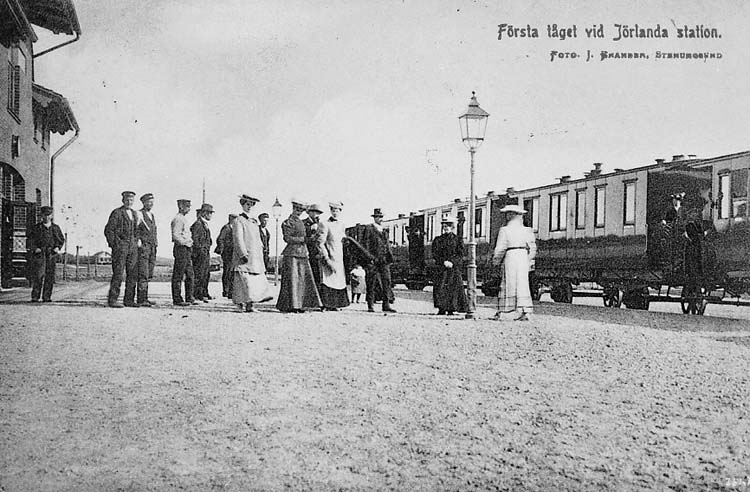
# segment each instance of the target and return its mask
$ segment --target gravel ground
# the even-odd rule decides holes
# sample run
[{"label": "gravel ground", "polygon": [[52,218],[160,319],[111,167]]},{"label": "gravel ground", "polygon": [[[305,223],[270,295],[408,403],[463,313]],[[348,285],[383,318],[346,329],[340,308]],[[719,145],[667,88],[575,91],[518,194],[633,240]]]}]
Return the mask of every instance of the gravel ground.
[{"label": "gravel ground", "polygon": [[[531,323],[433,317],[427,294],[399,293],[397,315],[368,314],[361,304],[339,313],[280,314],[267,305],[257,314],[240,314],[224,299],[193,308],[170,308],[166,283],[153,285],[159,309],[102,309],[106,285],[92,283],[60,287],[51,305],[0,304],[0,491],[281,490],[749,490],[750,465],[750,349],[738,341],[750,337],[747,322],[667,314],[541,304]],[[28,289],[0,293],[1,302],[28,298]],[[486,319],[493,310],[483,304],[478,313]]]}]

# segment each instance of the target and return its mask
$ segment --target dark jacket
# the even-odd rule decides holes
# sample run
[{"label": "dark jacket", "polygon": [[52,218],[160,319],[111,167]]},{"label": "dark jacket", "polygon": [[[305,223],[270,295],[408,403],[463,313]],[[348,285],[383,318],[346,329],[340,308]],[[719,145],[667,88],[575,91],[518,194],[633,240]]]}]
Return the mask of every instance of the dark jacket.
[{"label": "dark jacket", "polygon": [[111,248],[115,248],[121,243],[126,243],[135,242],[136,238],[136,210],[131,210],[134,219],[130,218],[126,208],[122,206],[111,212],[107,223],[104,230],[104,234],[108,243]]},{"label": "dark jacket", "polygon": [[29,238],[29,251],[33,254],[38,247],[40,249],[44,252],[51,252],[55,248],[60,248],[64,245],[65,239],[63,234],[59,226],[53,222],[49,228],[46,228],[42,222],[33,225]]},{"label": "dark jacket", "polygon": [[211,232],[207,225],[203,220],[199,218],[190,226],[193,242],[193,253],[201,252],[205,253],[209,251],[212,244]]},{"label": "dark jacket", "polygon": [[222,228],[217,238],[216,247],[214,251],[224,259],[231,260],[233,252],[233,238],[232,225],[228,223],[221,227]]},{"label": "dark jacket", "polygon": [[308,258],[308,250],[306,244],[306,232],[305,225],[302,220],[292,214],[289,218],[282,222],[281,227],[283,238],[287,245],[284,249],[281,254],[287,257],[295,257]]},{"label": "dark jacket", "polygon": [[[321,256],[318,247],[318,233],[317,229],[319,226],[319,221],[314,221],[308,216],[303,222],[305,229],[306,238],[305,241],[307,247],[308,253],[310,258],[317,258]],[[313,225],[315,225],[315,230],[313,230]]]},{"label": "dark jacket", "polygon": [[270,233],[267,228],[266,228],[259,226],[259,230],[262,243],[263,252],[268,255],[269,251]]},{"label": "dark jacket", "polygon": [[374,224],[369,224],[364,228],[361,244],[371,256],[371,261],[377,265],[389,264],[393,263],[393,258],[388,237],[388,232],[384,227],[381,232],[377,230]]},{"label": "dark jacket", "polygon": [[432,255],[436,265],[442,268],[445,261],[449,261],[453,264],[453,268],[459,269],[463,260],[463,243],[462,238],[458,237],[455,233],[446,233],[435,238],[432,244]]},{"label": "dark jacket", "polygon": [[158,245],[157,236],[157,226],[154,216],[153,221],[145,212],[143,209],[139,211],[142,219],[138,224],[136,230],[136,237],[141,240],[143,246],[149,245],[155,247]]}]

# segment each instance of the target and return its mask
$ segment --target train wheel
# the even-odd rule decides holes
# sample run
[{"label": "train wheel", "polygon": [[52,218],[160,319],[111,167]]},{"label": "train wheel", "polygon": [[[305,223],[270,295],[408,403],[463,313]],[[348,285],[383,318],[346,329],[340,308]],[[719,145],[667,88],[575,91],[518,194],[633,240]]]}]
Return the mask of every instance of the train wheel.
[{"label": "train wheel", "polygon": [[644,310],[649,310],[650,300],[647,286],[641,288],[634,288],[623,293],[622,301],[628,309]]},{"label": "train wheel", "polygon": [[619,290],[615,287],[604,288],[603,297],[603,302],[605,307],[610,307],[619,308],[621,305],[621,299]]}]

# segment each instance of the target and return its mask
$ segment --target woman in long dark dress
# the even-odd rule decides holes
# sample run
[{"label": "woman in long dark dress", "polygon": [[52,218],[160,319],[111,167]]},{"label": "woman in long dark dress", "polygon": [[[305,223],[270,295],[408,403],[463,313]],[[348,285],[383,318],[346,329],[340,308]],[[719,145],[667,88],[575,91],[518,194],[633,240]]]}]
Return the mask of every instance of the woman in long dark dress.
[{"label": "woman in long dark dress", "polygon": [[286,312],[301,312],[309,308],[318,309],[322,306],[309,261],[309,256],[306,244],[306,228],[300,216],[306,207],[300,202],[292,201],[293,211],[289,218],[284,221],[281,226],[283,238],[287,245],[282,253],[281,287],[276,306],[279,311]]},{"label": "woman in long dark dress", "polygon": [[456,312],[467,312],[467,301],[464,289],[462,275],[462,268],[464,248],[462,238],[454,233],[455,220],[450,217],[442,220],[442,234],[432,242],[432,255],[437,266],[436,277],[433,284],[433,297],[434,305],[438,310],[438,315],[452,315]]}]

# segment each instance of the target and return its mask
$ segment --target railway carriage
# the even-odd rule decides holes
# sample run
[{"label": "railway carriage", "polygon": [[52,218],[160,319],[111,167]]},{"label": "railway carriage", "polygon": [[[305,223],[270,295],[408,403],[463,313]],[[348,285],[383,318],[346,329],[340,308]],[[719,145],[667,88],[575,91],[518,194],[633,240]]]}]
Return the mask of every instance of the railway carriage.
[{"label": "railway carriage", "polygon": [[[750,183],[750,151],[707,159],[698,159],[693,156],[674,156],[670,162],[658,158],[654,164],[625,170],[603,171],[599,162],[579,180],[564,175],[556,183],[524,190],[509,188],[502,194],[489,193],[476,199],[476,223],[478,280],[485,295],[497,295],[497,269],[491,267],[491,253],[504,218],[499,209],[514,202],[526,209],[525,224],[534,230],[538,248],[536,270],[530,277],[533,296],[538,299],[543,288],[548,289],[555,302],[571,302],[574,296],[583,294],[575,289],[583,284],[597,283],[605,306],[647,309],[652,301],[680,302],[685,313],[703,314],[707,303],[746,303],[739,297],[750,292],[750,229],[748,211]],[[464,218],[468,216],[468,201],[456,199],[452,203],[426,209],[389,221],[396,251],[395,279],[417,290],[431,283],[435,266],[431,258],[430,246],[443,215],[458,217],[458,232],[468,241],[468,228]],[[684,193],[680,220],[666,222],[663,217],[671,205],[670,196]],[[690,241],[700,244],[698,265],[686,265],[685,250]]]}]

